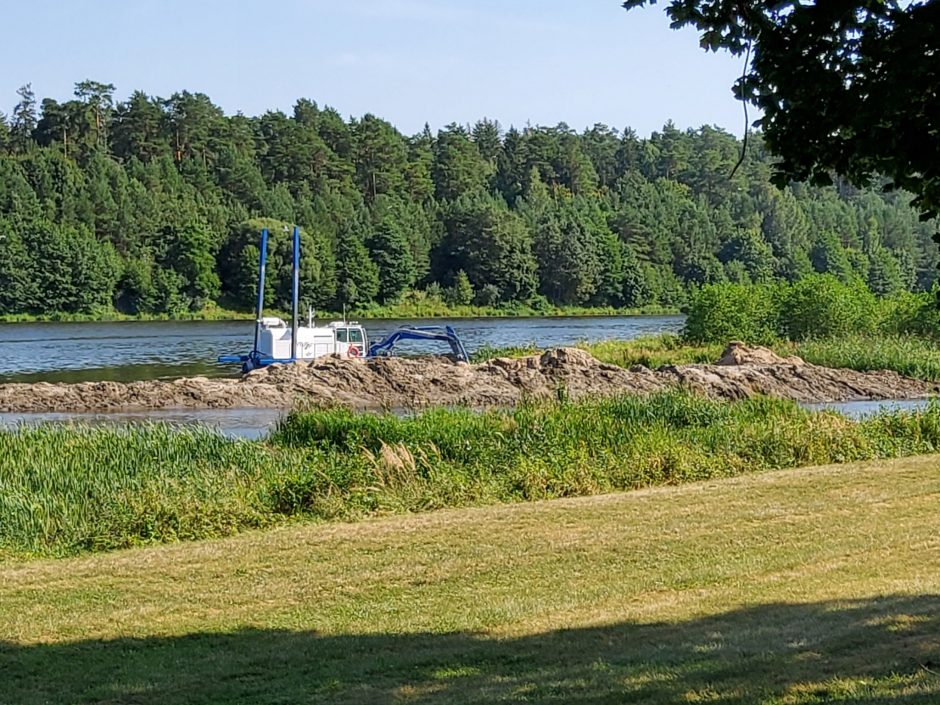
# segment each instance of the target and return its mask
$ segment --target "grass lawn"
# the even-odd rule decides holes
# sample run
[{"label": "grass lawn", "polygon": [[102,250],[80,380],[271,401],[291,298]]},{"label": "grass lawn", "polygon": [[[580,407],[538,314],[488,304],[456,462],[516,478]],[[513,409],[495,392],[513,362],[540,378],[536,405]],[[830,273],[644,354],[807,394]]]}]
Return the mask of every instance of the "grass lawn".
[{"label": "grass lawn", "polygon": [[56,560],[0,563],[0,704],[20,705],[44,703],[489,703],[494,702],[599,703],[847,703],[915,705],[940,702],[940,456],[774,472],[621,494],[377,519],[354,524],[296,525],[225,539]]}]

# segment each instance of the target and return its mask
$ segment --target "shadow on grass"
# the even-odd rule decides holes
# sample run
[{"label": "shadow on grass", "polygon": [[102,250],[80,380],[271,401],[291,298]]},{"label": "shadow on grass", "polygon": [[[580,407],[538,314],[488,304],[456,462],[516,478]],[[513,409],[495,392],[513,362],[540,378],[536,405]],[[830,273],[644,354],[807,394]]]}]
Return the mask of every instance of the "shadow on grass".
[{"label": "shadow on grass", "polygon": [[180,703],[483,703],[502,701],[594,704],[607,703],[845,703],[915,705],[940,702],[940,595],[831,603],[762,605],[686,622],[642,624],[626,623],[502,639],[462,633],[375,634],[328,636],[307,632],[247,629],[233,633],[24,646],[0,641],[0,703],[126,703],[170,705]]}]

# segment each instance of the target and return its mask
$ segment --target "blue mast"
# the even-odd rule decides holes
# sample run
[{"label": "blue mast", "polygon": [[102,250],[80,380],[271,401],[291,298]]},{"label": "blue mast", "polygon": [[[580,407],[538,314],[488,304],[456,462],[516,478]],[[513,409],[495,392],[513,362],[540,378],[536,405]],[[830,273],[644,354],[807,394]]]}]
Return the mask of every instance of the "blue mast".
[{"label": "blue mast", "polygon": [[261,233],[261,239],[259,264],[258,287],[256,309],[256,323],[254,339],[253,354],[258,355],[258,347],[262,318],[264,301],[265,281],[265,274],[267,253],[268,231],[265,227]]},{"label": "blue mast", "polygon": [[297,361],[298,324],[299,290],[300,242],[299,227],[295,225],[293,229],[293,269],[292,292],[292,318],[291,341],[291,359]]}]

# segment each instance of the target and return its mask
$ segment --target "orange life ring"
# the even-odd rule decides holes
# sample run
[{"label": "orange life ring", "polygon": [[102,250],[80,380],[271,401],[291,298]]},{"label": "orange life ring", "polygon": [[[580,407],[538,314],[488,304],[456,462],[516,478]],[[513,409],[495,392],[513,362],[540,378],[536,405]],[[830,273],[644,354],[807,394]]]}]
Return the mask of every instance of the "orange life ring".
[{"label": "orange life ring", "polygon": [[355,345],[353,345],[348,348],[347,353],[348,357],[361,357],[361,351],[359,347]]}]

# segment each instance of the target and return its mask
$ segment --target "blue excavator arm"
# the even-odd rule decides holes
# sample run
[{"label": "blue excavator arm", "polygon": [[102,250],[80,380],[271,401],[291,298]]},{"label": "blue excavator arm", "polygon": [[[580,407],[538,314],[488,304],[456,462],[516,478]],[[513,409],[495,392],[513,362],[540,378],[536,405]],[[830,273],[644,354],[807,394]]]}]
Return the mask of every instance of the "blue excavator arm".
[{"label": "blue excavator arm", "polygon": [[380,341],[370,346],[368,356],[373,357],[390,355],[392,350],[397,343],[403,340],[431,340],[447,342],[450,346],[457,360],[469,363],[469,357],[457,333],[450,325],[445,326],[403,326],[393,332]]}]

